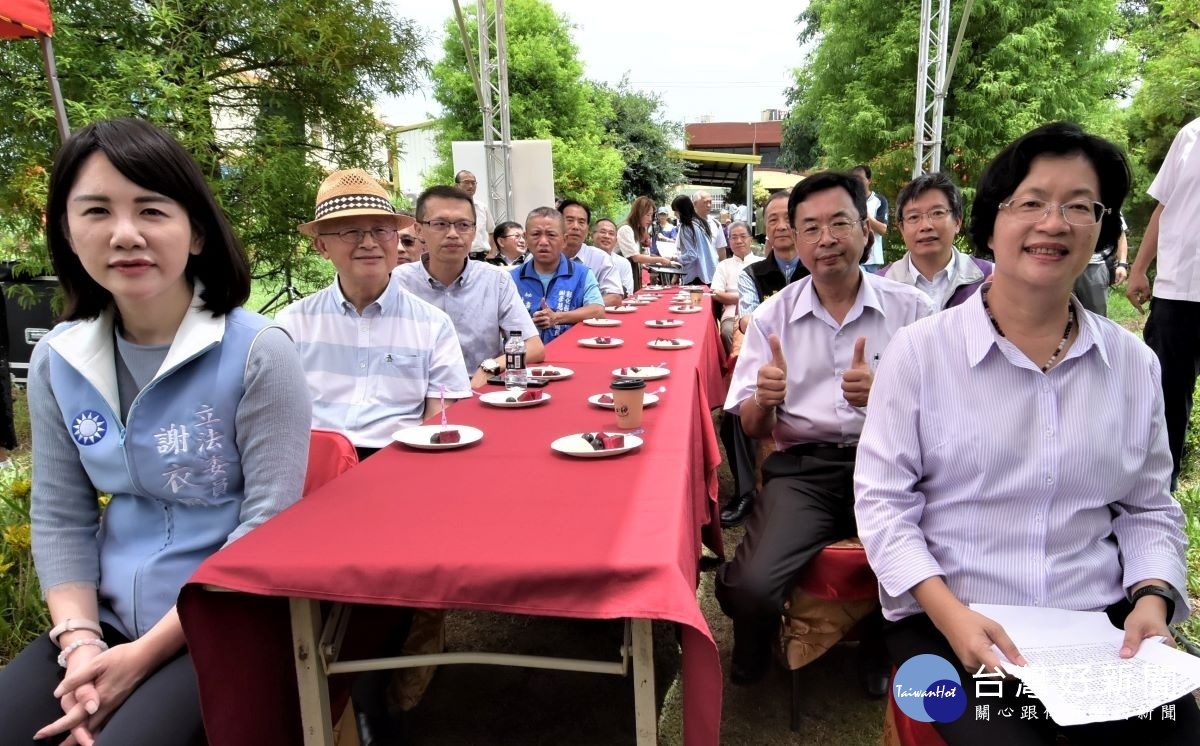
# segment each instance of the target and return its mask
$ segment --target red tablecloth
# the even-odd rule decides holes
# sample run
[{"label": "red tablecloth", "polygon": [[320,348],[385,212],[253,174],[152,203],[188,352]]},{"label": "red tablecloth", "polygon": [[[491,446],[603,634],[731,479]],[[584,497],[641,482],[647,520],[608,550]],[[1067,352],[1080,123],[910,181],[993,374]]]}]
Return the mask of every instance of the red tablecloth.
[{"label": "red tablecloth", "polygon": [[[667,312],[668,296],[633,314],[611,315],[624,323],[611,329],[579,325],[547,347],[548,362],[574,368],[576,376],[549,384],[550,403],[528,409],[495,409],[473,398],[449,409],[449,421],[482,428],[482,442],[459,450],[417,452],[393,444],[205,562],[182,592],[179,609],[198,674],[208,738],[215,745],[302,742],[286,596],[378,605],[480,610],[595,619],[642,618],[682,623],[685,741],[690,744],[718,743],[723,680],[716,646],[695,598],[701,530],[720,548],[715,474],[720,457],[708,407],[723,400],[722,347],[708,303],[702,313],[684,315]],[[653,365],[665,359],[673,374],[650,387],[668,386],[659,403],[644,412],[644,447],[616,458],[576,459],[551,452],[549,442],[567,433],[616,429],[614,413],[589,406],[586,396],[607,391],[613,367]],[[664,351],[649,349],[647,342],[658,337],[683,337],[697,342],[691,349]],[[577,345],[578,337],[599,335],[623,338],[622,348],[588,349]],[[651,329],[642,323],[649,318],[679,318],[686,324],[677,329]],[[204,584],[243,592],[206,592]]]}]

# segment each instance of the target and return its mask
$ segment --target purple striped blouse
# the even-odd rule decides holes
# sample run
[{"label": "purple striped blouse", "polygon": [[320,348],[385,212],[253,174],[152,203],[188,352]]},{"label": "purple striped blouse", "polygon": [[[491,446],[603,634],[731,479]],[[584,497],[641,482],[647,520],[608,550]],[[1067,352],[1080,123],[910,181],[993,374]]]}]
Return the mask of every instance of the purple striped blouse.
[{"label": "purple striped blouse", "polygon": [[994,332],[977,294],[961,305],[899,330],[878,370],[859,447],[856,472],[856,513],[860,536],[879,580],[885,617],[894,621],[922,611],[908,590],[926,578],[941,575],[959,601],[1052,607],[1074,610],[1103,610],[1143,579],[1167,580],[1176,595],[1176,622],[1187,616],[1183,511],[1169,493],[1170,456],[1166,438],[1158,361],[1147,347],[1126,330],[1075,305],[1080,332],[1062,361],[1045,375],[1011,343]]}]

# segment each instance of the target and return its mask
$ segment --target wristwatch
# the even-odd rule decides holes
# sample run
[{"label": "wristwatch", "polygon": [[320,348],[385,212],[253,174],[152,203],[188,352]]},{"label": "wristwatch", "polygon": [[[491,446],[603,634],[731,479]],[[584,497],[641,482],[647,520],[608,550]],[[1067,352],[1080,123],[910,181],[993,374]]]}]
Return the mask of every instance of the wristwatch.
[{"label": "wristwatch", "polygon": [[1169,589],[1155,585],[1149,585],[1141,588],[1133,593],[1131,597],[1131,602],[1134,606],[1141,598],[1149,595],[1153,595],[1162,598],[1166,605],[1166,622],[1170,624],[1175,608],[1175,602],[1173,594]]},{"label": "wristwatch", "polygon": [[1130,264],[1127,262],[1116,262],[1115,265],[1116,268],[1123,268],[1127,270],[1130,269]]},{"label": "wristwatch", "polygon": [[479,368],[489,375],[493,376],[499,374],[501,369],[499,363],[492,359],[486,359],[480,363]]}]

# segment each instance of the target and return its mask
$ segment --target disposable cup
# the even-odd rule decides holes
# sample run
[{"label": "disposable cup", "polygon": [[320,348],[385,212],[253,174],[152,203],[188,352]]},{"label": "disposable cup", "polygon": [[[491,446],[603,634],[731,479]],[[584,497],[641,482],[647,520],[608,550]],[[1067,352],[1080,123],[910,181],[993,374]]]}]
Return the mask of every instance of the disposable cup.
[{"label": "disposable cup", "polygon": [[617,427],[624,429],[632,429],[641,426],[644,399],[645,379],[615,379],[611,385],[611,391],[614,401],[614,408],[617,418]]},{"label": "disposable cup", "polygon": [[690,290],[691,302],[692,306],[698,306],[702,304],[703,296],[703,292],[700,290]]}]

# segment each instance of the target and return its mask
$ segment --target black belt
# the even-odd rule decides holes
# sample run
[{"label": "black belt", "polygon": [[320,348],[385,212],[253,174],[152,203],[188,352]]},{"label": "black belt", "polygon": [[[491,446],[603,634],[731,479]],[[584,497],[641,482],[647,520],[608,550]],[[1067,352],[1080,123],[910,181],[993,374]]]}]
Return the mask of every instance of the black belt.
[{"label": "black belt", "polygon": [[785,449],[786,453],[796,456],[814,456],[825,460],[842,461],[854,461],[857,453],[857,444],[844,445],[831,443],[815,442],[796,444]]}]

